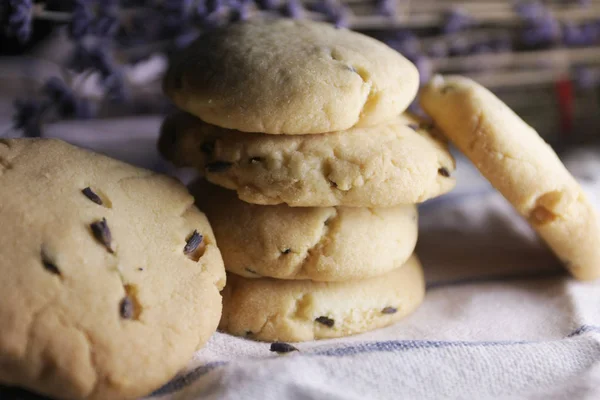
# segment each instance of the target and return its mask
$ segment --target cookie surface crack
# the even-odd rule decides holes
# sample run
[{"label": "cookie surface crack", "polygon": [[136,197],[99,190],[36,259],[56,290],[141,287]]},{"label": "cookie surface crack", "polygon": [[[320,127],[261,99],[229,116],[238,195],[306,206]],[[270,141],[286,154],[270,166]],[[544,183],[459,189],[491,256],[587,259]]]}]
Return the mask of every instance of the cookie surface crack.
[{"label": "cookie surface crack", "polygon": [[333,214],[327,217],[323,224],[322,230],[318,240],[309,248],[306,251],[302,261],[295,266],[294,271],[292,275],[294,277],[298,276],[302,272],[307,273],[306,268],[315,250],[319,249],[324,243],[326,239],[328,239],[331,232],[332,231],[330,226],[333,222],[339,218],[339,212],[336,208],[332,208]]},{"label": "cookie surface crack", "polygon": [[94,342],[88,332],[77,325],[72,325],[76,330],[80,332],[85,339],[87,344],[90,363],[91,368],[94,372],[95,380],[91,388],[85,397],[92,397],[97,391],[99,386],[105,378],[101,380],[100,372],[94,349]]}]

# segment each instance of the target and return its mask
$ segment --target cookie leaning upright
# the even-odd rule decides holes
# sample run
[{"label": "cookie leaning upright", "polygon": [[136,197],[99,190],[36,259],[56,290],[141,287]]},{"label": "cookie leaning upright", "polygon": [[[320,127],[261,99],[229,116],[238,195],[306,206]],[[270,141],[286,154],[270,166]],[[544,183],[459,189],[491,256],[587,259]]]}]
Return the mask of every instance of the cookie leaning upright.
[{"label": "cookie leaning upright", "polygon": [[580,279],[594,279],[600,277],[600,225],[597,214],[578,183],[566,169],[552,148],[528,125],[507,106],[489,91],[471,80],[461,77],[445,77],[437,76],[422,90],[421,105],[434,120],[437,125],[476,166],[482,173],[530,223],[574,275]]},{"label": "cookie leaning upright", "polygon": [[403,112],[414,98],[418,89],[419,79],[417,68],[400,54],[381,42],[361,34],[322,23],[284,19],[240,22],[200,37],[175,59],[167,72],[163,86],[164,92],[182,109],[214,125],[241,131],[291,135],[321,133],[375,125],[391,119]]},{"label": "cookie leaning upright", "polygon": [[165,383],[187,364],[196,350],[204,344],[216,329],[221,313],[220,291],[225,283],[223,262],[208,220],[193,204],[193,199],[182,185],[172,179],[54,140],[15,139],[0,141],[0,294],[0,384],[19,386],[57,398],[82,399],[129,399],[143,396]]}]

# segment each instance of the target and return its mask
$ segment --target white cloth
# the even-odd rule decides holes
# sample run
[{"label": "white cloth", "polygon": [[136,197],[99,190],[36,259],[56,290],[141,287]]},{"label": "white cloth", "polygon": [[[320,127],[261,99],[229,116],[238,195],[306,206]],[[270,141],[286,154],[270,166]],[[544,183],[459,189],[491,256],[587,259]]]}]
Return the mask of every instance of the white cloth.
[{"label": "white cloth", "polygon": [[[204,349],[196,353],[187,370],[154,394],[151,400],[234,399],[513,399],[600,399],[600,283],[577,282],[568,276],[523,220],[518,217],[508,203],[487,184],[467,161],[459,157],[457,177],[459,184],[453,192],[420,206],[420,235],[417,250],[426,271],[428,290],[424,304],[413,314],[391,327],[347,338],[296,344],[301,351],[282,356],[269,352],[269,345],[216,333]],[[49,133],[147,167],[163,168],[156,154],[154,142],[159,120],[155,118],[142,118],[134,120],[59,124],[51,128]],[[596,150],[587,150],[565,157],[567,164],[597,204],[600,197],[600,153]]]}]

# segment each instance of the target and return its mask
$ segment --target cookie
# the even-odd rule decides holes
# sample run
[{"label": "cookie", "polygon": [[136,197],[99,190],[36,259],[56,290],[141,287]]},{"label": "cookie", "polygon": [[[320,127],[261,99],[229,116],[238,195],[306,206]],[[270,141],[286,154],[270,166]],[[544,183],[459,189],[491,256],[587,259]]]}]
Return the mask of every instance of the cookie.
[{"label": "cookie", "polygon": [[241,131],[291,135],[321,133],[380,124],[403,112],[415,97],[419,84],[419,75],[415,66],[396,51],[384,44],[367,36],[319,22],[281,19],[256,20],[241,22],[201,36],[173,60],[164,79],[163,90],[177,106],[212,124]]},{"label": "cookie", "polygon": [[417,210],[415,205],[402,205],[386,208],[316,207],[290,207],[286,205],[264,206],[250,204],[239,200],[233,192],[199,180],[191,186],[191,193],[195,196],[197,206],[205,212],[211,224],[228,271],[248,278],[271,277],[281,279],[308,279],[316,281],[339,281],[366,278],[383,274],[403,264],[413,252],[417,239]]},{"label": "cookie", "polygon": [[0,294],[0,384],[21,387],[56,398],[81,399],[133,399],[147,394],[173,377],[216,330],[221,313],[220,291],[226,282],[223,262],[207,218],[193,205],[193,198],[182,185],[173,179],[77,148],[58,140],[36,139],[0,140]]},{"label": "cookie", "polygon": [[359,128],[327,134],[295,136],[279,136],[243,133],[216,127],[184,113],[176,113],[165,119],[159,141],[159,149],[164,156],[179,167],[196,167],[212,183],[237,191],[239,198],[250,203],[268,205],[285,203],[291,206],[309,206],[320,207],[335,206],[382,207],[417,203],[450,191],[456,182],[450,175],[456,165],[445,144],[428,133],[429,127],[407,115],[398,116],[388,123],[369,128]]},{"label": "cookie", "polygon": [[600,277],[600,228],[597,213],[576,181],[564,166],[550,146],[528,125],[491,92],[469,79],[455,76],[446,77],[436,76],[423,90],[421,101],[422,106],[440,128],[531,225],[577,278],[585,280]]},{"label": "cookie", "polygon": [[285,281],[268,278],[250,279],[228,274],[228,283],[223,292],[223,315],[218,329],[234,335],[264,341],[279,341],[294,342],[347,336],[387,326],[401,319],[416,309],[423,299],[425,290],[424,279],[420,263],[417,257],[412,255],[405,265],[377,277],[344,282]]}]

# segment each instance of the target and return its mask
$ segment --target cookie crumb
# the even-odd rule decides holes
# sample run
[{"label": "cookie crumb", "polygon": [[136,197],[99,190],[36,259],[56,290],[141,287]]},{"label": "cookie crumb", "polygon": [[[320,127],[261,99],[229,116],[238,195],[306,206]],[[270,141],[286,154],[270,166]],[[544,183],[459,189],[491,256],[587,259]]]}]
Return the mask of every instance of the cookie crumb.
[{"label": "cookie crumb", "polygon": [[331,328],[334,326],[335,322],[334,320],[325,316],[321,316],[317,318],[316,317],[315,321],[328,327]]},{"label": "cookie crumb", "polygon": [[292,345],[284,342],[275,342],[270,344],[270,351],[272,352],[276,352],[280,354],[289,353],[295,351],[299,351],[299,349]]},{"label": "cookie crumb", "polygon": [[95,223],[90,224],[91,229],[94,236],[111,254],[115,252],[114,251],[111,246],[112,242],[112,237],[111,232],[108,226],[105,218],[102,218],[102,220],[94,222]]},{"label": "cookie crumb", "polygon": [[444,177],[450,177],[450,173],[448,169],[444,167],[438,169],[438,174]]},{"label": "cookie crumb", "polygon": [[99,205],[103,205],[103,203],[101,199],[90,187],[87,187],[82,190],[82,193],[90,200]]},{"label": "cookie crumb", "polygon": [[217,161],[210,163],[206,164],[206,168],[207,172],[223,172],[227,170],[232,167],[233,163],[224,161]]},{"label": "cookie crumb", "polygon": [[393,314],[397,312],[397,308],[392,307],[390,306],[383,308],[381,312],[383,314]]}]

